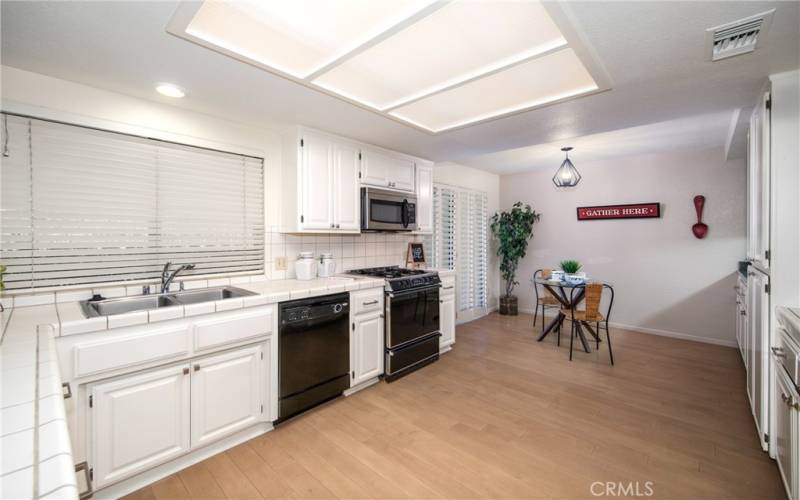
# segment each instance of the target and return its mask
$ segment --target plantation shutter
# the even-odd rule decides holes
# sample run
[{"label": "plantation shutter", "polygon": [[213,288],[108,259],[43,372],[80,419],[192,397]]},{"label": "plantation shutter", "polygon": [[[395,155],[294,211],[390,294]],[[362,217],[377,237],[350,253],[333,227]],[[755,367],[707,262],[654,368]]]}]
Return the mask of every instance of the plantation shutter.
[{"label": "plantation shutter", "polygon": [[437,184],[434,188],[434,221],[433,244],[434,265],[437,267],[456,270],[457,282],[457,305],[462,317],[475,317],[487,313],[488,299],[488,205],[486,193]]},{"label": "plantation shutter", "polygon": [[157,278],[165,261],[196,264],[195,275],[263,271],[264,261],[263,193],[263,163],[262,159],[81,127],[4,114],[9,127],[2,140],[8,140],[8,156],[2,157],[2,199],[0,203],[0,260],[9,267],[5,279],[8,290]]}]

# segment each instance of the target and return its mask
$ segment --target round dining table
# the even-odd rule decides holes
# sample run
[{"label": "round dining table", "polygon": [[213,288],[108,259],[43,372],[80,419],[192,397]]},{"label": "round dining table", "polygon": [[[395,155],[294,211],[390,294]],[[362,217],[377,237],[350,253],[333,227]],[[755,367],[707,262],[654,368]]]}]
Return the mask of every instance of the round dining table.
[{"label": "round dining table", "polygon": [[[537,340],[542,341],[550,333],[558,328],[560,328],[567,316],[561,311],[574,309],[584,300],[585,292],[585,283],[573,284],[565,281],[545,279],[537,277],[533,280],[535,285],[540,285],[561,303],[562,307],[555,318],[546,327]],[[585,328],[596,342],[601,342],[596,332],[588,322],[576,322],[576,331],[585,352],[590,353],[591,349],[583,330]]]}]

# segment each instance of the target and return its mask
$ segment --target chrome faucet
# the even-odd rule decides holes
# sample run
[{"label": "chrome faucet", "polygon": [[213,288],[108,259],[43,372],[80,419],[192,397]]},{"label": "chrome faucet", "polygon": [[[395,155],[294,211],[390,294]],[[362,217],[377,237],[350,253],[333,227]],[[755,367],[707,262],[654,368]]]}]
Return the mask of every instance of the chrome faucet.
[{"label": "chrome faucet", "polygon": [[161,293],[164,293],[168,291],[169,286],[171,283],[179,273],[185,270],[191,270],[195,268],[195,264],[184,264],[179,267],[173,271],[170,271],[171,262],[167,262],[164,266],[161,276]]}]

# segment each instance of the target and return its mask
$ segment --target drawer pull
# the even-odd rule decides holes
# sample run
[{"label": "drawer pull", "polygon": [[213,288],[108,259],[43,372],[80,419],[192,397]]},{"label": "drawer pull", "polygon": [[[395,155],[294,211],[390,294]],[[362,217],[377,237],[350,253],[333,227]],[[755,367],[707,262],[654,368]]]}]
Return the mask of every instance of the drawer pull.
[{"label": "drawer pull", "polygon": [[85,461],[75,465],[75,473],[83,471],[87,487],[86,491],[79,493],[79,499],[82,500],[90,498],[93,496],[93,491],[88,463]]},{"label": "drawer pull", "polygon": [[63,383],[62,384],[62,389],[66,389],[66,392],[63,393],[63,397],[64,399],[68,399],[72,397],[72,393],[70,384],[67,382]]},{"label": "drawer pull", "polygon": [[188,375],[190,371],[191,370],[187,367],[186,367],[184,368],[183,369],[183,375]]},{"label": "drawer pull", "polygon": [[446,290],[452,289],[455,287],[453,286],[446,286],[448,287],[444,287],[441,289]]},{"label": "drawer pull", "polygon": [[782,348],[778,347],[772,347],[771,350],[773,354],[776,358],[785,358],[786,356]]},{"label": "drawer pull", "polygon": [[373,300],[368,302],[363,302],[363,305],[366,306],[371,305],[375,305],[379,303],[379,301],[377,300]]},{"label": "drawer pull", "polygon": [[200,370],[200,365],[198,364],[194,364],[194,370],[195,372]]}]

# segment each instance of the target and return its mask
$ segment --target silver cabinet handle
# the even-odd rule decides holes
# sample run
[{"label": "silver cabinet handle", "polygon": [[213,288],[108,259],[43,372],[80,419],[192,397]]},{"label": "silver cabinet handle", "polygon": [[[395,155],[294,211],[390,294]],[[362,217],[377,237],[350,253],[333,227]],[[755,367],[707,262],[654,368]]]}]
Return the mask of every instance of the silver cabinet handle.
[{"label": "silver cabinet handle", "polygon": [[72,397],[72,393],[70,384],[66,382],[62,384],[62,389],[66,389],[66,393],[63,393],[63,397],[64,399],[68,399]]},{"label": "silver cabinet handle", "polygon": [[778,358],[785,358],[786,356],[782,348],[776,347],[772,347],[771,350],[774,356]]},{"label": "silver cabinet handle", "polygon": [[194,364],[194,371],[199,371],[200,367],[200,365],[198,364]]},{"label": "silver cabinet handle", "polygon": [[340,224],[336,224],[336,229],[339,229],[340,228]]},{"label": "silver cabinet handle", "polygon": [[449,287],[444,287],[441,289],[446,290],[452,289],[455,287],[453,286],[447,286]]},{"label": "silver cabinet handle", "polygon": [[183,375],[188,375],[190,371],[191,370],[187,367],[186,367],[184,368],[183,369]]},{"label": "silver cabinet handle", "polygon": [[789,399],[785,394],[781,393],[781,398],[783,402],[787,402]]},{"label": "silver cabinet handle", "polygon": [[77,473],[83,471],[87,487],[86,491],[79,493],[79,499],[82,500],[90,498],[93,496],[93,491],[92,484],[90,478],[88,463],[85,461],[79,463],[75,465],[75,472]]},{"label": "silver cabinet handle", "polygon": [[364,306],[370,305],[374,305],[379,303],[379,301],[377,300],[372,300],[374,301],[364,302],[363,303]]}]

